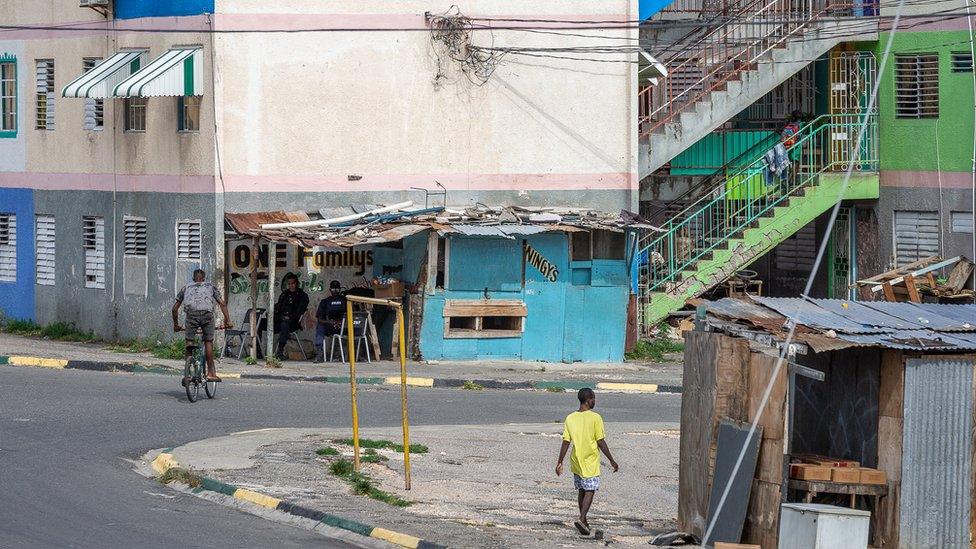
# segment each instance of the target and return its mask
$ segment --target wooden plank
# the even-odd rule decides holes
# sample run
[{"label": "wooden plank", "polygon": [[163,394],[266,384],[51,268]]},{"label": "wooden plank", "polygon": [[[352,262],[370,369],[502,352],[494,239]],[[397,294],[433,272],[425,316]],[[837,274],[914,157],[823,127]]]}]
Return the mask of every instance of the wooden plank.
[{"label": "wooden plank", "polygon": [[893,302],[897,301],[894,291],[890,282],[885,282],[882,286],[884,294],[886,301]]},{"label": "wooden plank", "polygon": [[832,472],[831,468],[814,464],[792,464],[790,467],[790,475],[791,479],[814,481],[830,481]]},{"label": "wooden plank", "polygon": [[901,481],[903,420],[899,418],[893,418],[882,415],[879,419],[878,442],[878,469],[884,472],[888,478],[897,481]]},{"label": "wooden plank", "polygon": [[883,496],[888,494],[888,487],[884,485],[869,485],[846,483],[839,483],[831,481],[811,481],[791,479],[788,486],[792,489],[808,492],[839,494],[844,494],[848,495],[852,494],[872,496]]},{"label": "wooden plank", "polygon": [[879,415],[894,418],[902,418],[904,414],[904,374],[903,355],[902,351],[886,349],[882,351],[879,390]]},{"label": "wooden plank", "polygon": [[949,289],[951,293],[959,293],[966,284],[973,270],[973,263],[967,260],[960,260],[949,273],[945,286]]},{"label": "wooden plank", "polygon": [[760,480],[754,480],[748,508],[746,523],[741,541],[745,543],[758,545],[765,549],[778,549],[778,524],[781,501],[780,496],[780,485],[764,482]]},{"label": "wooden plank", "polygon": [[748,374],[748,400],[749,410],[748,421],[753,421],[759,417],[758,425],[762,427],[764,438],[775,439],[783,439],[785,435],[785,413],[786,395],[788,388],[788,369],[784,363],[780,368],[766,407],[760,417],[759,408],[764,393],[776,368],[778,358],[764,353],[751,353]]},{"label": "wooden plank", "polygon": [[524,301],[518,300],[446,300],[443,312],[443,317],[469,317],[492,316],[527,316],[527,307]]},{"label": "wooden plank", "polygon": [[887,477],[884,472],[876,469],[866,468],[858,468],[859,476],[859,482],[862,484],[866,484],[887,485]]},{"label": "wooden plank", "polygon": [[909,300],[914,303],[921,303],[921,297],[918,291],[915,281],[915,277],[912,275],[906,275],[904,278],[904,282],[909,294]]},{"label": "wooden plank", "polygon": [[860,472],[857,468],[847,467],[832,467],[830,470],[830,481],[837,483],[851,483],[855,484],[860,482]]},{"label": "wooden plank", "polygon": [[899,529],[900,497],[901,489],[900,482],[892,482],[889,478],[888,487],[888,494],[884,497],[879,499],[879,506],[872,515],[872,526],[875,532],[873,547],[899,548]]},{"label": "wooden plank", "polygon": [[784,461],[786,457],[784,453],[784,449],[785,443],[783,439],[768,439],[763,437],[760,444],[760,449],[755,477],[760,480],[774,484],[781,485],[784,481],[783,477],[784,473]]},{"label": "wooden plank", "polygon": [[522,332],[518,330],[482,330],[460,329],[452,329],[445,332],[444,337],[447,339],[487,339],[510,338],[518,338],[522,337]]}]

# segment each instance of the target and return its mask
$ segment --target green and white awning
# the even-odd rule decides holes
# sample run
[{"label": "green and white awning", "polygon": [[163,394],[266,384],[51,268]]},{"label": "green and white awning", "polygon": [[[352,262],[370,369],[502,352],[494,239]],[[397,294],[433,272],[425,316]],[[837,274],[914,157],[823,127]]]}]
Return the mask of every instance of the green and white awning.
[{"label": "green and white awning", "polygon": [[202,47],[177,47],[170,50],[115,86],[112,96],[120,98],[133,97],[187,96],[202,96],[203,84],[203,64]]},{"label": "green and white awning", "polygon": [[111,96],[113,90],[116,85],[138,71],[144,60],[146,50],[132,50],[119,52],[100,62],[63,88],[62,97],[91,98],[103,99]]}]

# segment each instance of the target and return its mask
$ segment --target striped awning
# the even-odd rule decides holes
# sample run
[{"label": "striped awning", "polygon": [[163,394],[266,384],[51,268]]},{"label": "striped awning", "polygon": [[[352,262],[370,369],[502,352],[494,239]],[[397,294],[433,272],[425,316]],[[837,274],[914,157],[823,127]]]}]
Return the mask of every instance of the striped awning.
[{"label": "striped awning", "polygon": [[183,96],[195,96],[202,95],[203,83],[203,66],[202,47],[197,46],[174,48],[170,50],[115,86],[112,96],[120,98],[135,97]]},{"label": "striped awning", "polygon": [[111,96],[113,90],[116,85],[138,71],[144,59],[146,53],[145,49],[119,52],[100,62],[63,88],[62,97],[91,98],[103,99]]}]

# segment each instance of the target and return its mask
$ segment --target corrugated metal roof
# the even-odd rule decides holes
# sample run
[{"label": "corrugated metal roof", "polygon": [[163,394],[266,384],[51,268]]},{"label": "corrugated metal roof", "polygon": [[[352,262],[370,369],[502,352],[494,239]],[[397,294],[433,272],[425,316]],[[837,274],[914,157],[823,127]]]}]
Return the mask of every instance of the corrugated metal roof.
[{"label": "corrugated metal roof", "polygon": [[112,96],[121,98],[134,97],[182,96],[201,96],[204,85],[202,47],[179,47],[171,49],[115,86]]},{"label": "corrugated metal roof", "polygon": [[883,333],[892,330],[889,328],[879,328],[847,316],[842,315],[822,308],[818,305],[819,300],[805,300],[801,298],[773,298],[753,297],[755,301],[778,312],[786,317],[794,319],[800,324],[825,330],[841,331],[847,333]]},{"label": "corrugated metal roof", "polygon": [[265,232],[261,228],[261,224],[272,223],[293,222],[310,221],[307,213],[303,211],[290,212],[278,211],[269,211],[267,212],[243,213],[226,213],[225,218],[237,233],[247,235],[253,235]]},{"label": "corrugated metal roof", "polygon": [[[758,326],[778,338],[785,337],[779,314],[798,317],[796,340],[807,343],[818,352],[853,346],[862,346],[924,351],[976,351],[976,305],[954,305],[877,302],[856,302],[840,300],[785,298],[752,298],[753,301],[726,298],[705,304],[711,314]],[[816,333],[802,333],[813,329]]]},{"label": "corrugated metal roof", "polygon": [[524,236],[537,234],[550,231],[549,227],[537,225],[490,225],[468,224],[453,224],[450,226],[460,234],[468,236],[493,237],[509,239],[514,239],[514,235]]},{"label": "corrugated metal roof", "polygon": [[[132,50],[119,52],[100,62],[64,87],[62,91],[62,97],[89,98],[102,98],[110,97],[112,91],[117,84],[130,76],[134,60],[144,58],[146,50]],[[137,68],[140,63],[136,63]]]}]

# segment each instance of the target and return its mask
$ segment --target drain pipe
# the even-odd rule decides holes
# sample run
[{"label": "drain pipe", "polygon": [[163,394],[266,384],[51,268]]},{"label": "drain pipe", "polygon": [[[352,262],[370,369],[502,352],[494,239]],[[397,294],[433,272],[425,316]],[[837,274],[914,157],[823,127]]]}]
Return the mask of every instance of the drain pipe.
[{"label": "drain pipe", "polygon": [[[970,36],[971,70],[973,81],[973,113],[974,117],[973,122],[973,140],[972,173],[971,188],[972,192],[971,199],[971,212],[973,228],[972,260],[976,261],[976,46],[974,42],[973,15],[971,10],[972,0],[966,0],[967,23]],[[974,274],[974,286],[976,286],[976,274]],[[974,296],[974,303],[976,303],[976,296]]]}]

